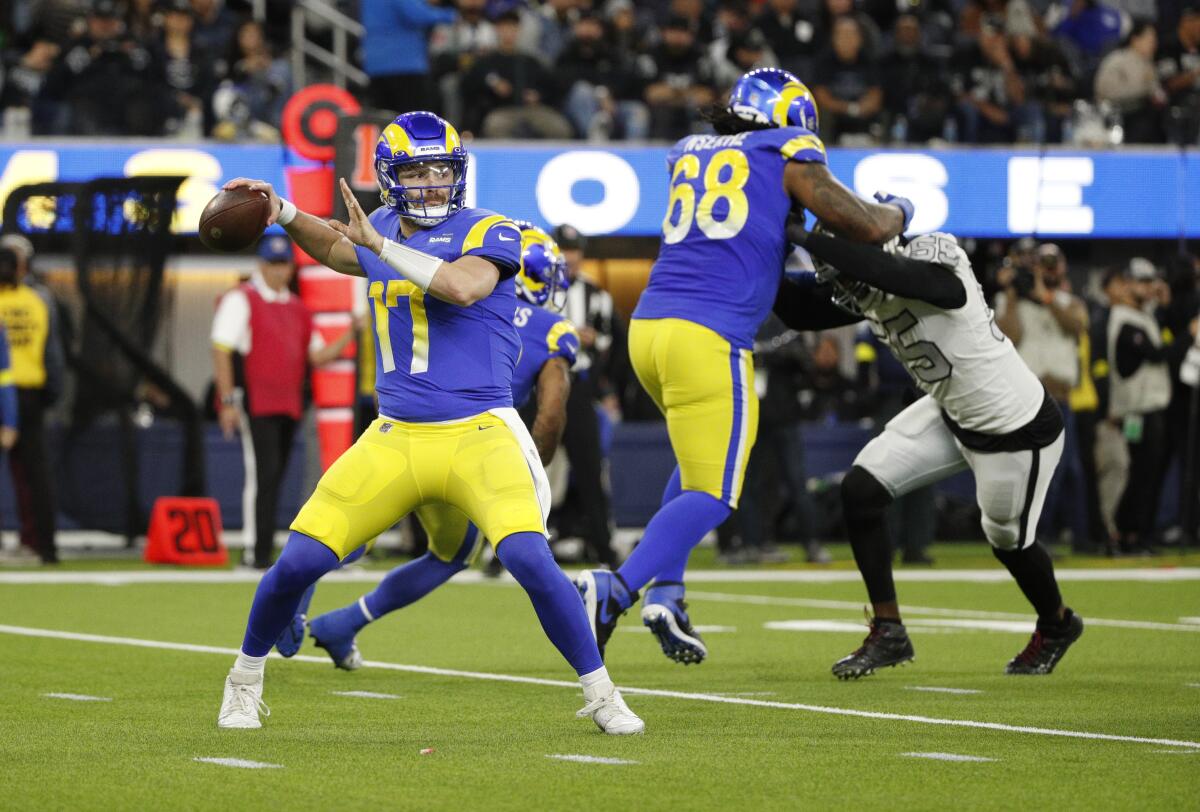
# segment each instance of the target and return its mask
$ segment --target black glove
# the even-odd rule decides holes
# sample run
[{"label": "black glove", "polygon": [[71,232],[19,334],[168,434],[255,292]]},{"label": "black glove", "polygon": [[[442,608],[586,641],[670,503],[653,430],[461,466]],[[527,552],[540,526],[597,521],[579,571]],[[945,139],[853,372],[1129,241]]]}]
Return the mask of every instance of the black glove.
[{"label": "black glove", "polygon": [[792,212],[789,216],[785,228],[785,233],[787,237],[794,245],[801,246],[805,246],[810,232],[809,232],[805,224],[805,216],[803,212]]}]

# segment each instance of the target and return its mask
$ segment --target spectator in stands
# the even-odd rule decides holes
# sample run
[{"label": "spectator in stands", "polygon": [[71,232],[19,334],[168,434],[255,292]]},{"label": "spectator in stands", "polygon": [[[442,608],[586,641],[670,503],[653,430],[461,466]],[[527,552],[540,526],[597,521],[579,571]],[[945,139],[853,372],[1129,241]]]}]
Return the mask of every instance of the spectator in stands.
[{"label": "spectator in stands", "polygon": [[[858,371],[858,388],[877,431],[881,431],[888,422],[923,394],[915,386],[907,370],[888,347],[865,324],[858,329],[855,353]],[[888,534],[894,547],[899,549],[903,563],[927,565],[934,563],[928,551],[935,532],[937,518],[933,486],[926,486],[899,497],[889,507],[887,513]]]},{"label": "spectator in stands", "polygon": [[362,41],[363,66],[370,79],[368,98],[370,104],[381,110],[396,112],[428,109],[439,113],[430,70],[427,45],[428,31],[438,24],[451,24],[457,16],[453,9],[441,8],[423,0],[362,0],[360,14],[365,31]]},{"label": "spectator in stands", "polygon": [[113,0],[95,0],[87,16],[85,34],[66,48],[41,88],[41,98],[59,103],[60,117],[53,127],[55,133],[86,133],[90,135],[160,135],[163,131],[164,118],[162,114],[166,92],[162,66],[145,45],[126,35],[118,4]]},{"label": "spectator in stands", "polygon": [[926,47],[923,41],[920,21],[915,14],[902,14],[896,18],[893,34],[893,49],[883,60],[879,70],[884,96],[884,105],[892,120],[892,133],[897,142],[919,143],[943,136],[947,117],[951,114],[950,91],[946,76],[946,61],[944,55],[939,57],[934,49]]},{"label": "spectator in stands", "polygon": [[663,26],[661,44],[644,60],[640,61],[642,80],[646,83],[644,98],[651,111],[651,137],[666,140],[675,140],[693,131],[698,123],[697,109],[712,103],[716,98],[713,66],[691,30],[691,23],[687,19],[673,16]]},{"label": "spectator in stands", "polygon": [[714,65],[715,85],[723,96],[740,77],[750,70],[774,66],[774,58],[767,47],[764,36],[757,29],[750,29],[720,41],[724,43],[724,51],[714,55],[713,50],[709,52]]},{"label": "spectator in stands", "polygon": [[469,70],[478,56],[496,48],[496,32],[492,23],[485,15],[488,0],[457,0],[458,18],[453,22],[436,26],[431,32],[429,46],[433,77],[440,99],[442,109],[447,120],[461,124],[463,120],[463,101],[460,86],[463,75]]},{"label": "spectator in stands", "polygon": [[1053,39],[1040,35],[1031,14],[1014,17],[1010,15],[1006,24],[1007,42],[1013,63],[1024,89],[1025,101],[1016,135],[1019,142],[1045,143],[1062,143],[1064,123],[1071,116],[1073,103],[1079,91],[1073,68],[1061,46]]},{"label": "spectator in stands", "polygon": [[41,135],[51,133],[58,114],[58,107],[40,95],[43,86],[60,53],[60,46],[47,36],[37,35],[26,49],[5,54],[3,66],[0,70],[0,106],[5,118],[5,128],[14,138],[31,134]]},{"label": "spectator in stands", "polygon": [[[227,440],[240,431],[246,472],[243,496],[243,524],[246,553],[253,553],[253,567],[266,570],[272,563],[279,491],[303,407],[302,397],[308,365],[319,366],[338,357],[357,332],[353,327],[328,346],[313,328],[311,312],[288,288],[293,272],[291,241],[281,235],[265,236],[259,246],[259,264],[250,281],[226,293],[220,300],[212,327],[215,392],[219,402],[218,424]],[[235,353],[240,359],[235,372]]]},{"label": "spectator in stands", "polygon": [[753,23],[748,0],[721,0],[717,3],[713,24],[713,37],[710,44],[710,57],[715,58],[724,53],[731,37],[745,33],[753,28]]},{"label": "spectator in stands", "polygon": [[571,37],[575,21],[578,15],[579,0],[545,0],[540,6],[540,31],[538,40],[537,53],[549,65],[553,64]]},{"label": "spectator in stands", "polygon": [[520,18],[516,10],[509,10],[496,18],[497,47],[495,52],[481,56],[462,80],[463,98],[470,100],[471,107],[464,111],[465,128],[479,132],[486,138],[570,139],[573,133],[569,122],[554,106],[557,102],[557,88],[553,76],[538,59],[517,51]]},{"label": "spectator in stands", "polygon": [[193,37],[194,21],[189,0],[168,0],[163,15],[163,27],[157,57],[163,64],[166,83],[169,91],[165,134],[201,138],[211,132],[213,126],[212,95],[215,89],[215,76],[212,56],[198,48]]},{"label": "spectator in stands", "polygon": [[261,24],[253,20],[245,20],[238,25],[225,62],[228,76],[222,84],[221,94],[224,126],[218,136],[229,138],[228,128],[242,129],[253,122],[269,126],[276,136],[280,125],[283,107],[292,92],[291,68],[286,59],[275,57],[265,37]]},{"label": "spectator in stands", "polygon": [[767,0],[760,15],[755,19],[754,26],[764,34],[769,48],[775,55],[781,67],[794,73],[803,81],[810,82],[812,62],[824,44],[824,39],[814,21],[801,12],[799,0]]},{"label": "spectator in stands", "polygon": [[19,414],[17,438],[9,453],[9,463],[17,499],[22,554],[32,560],[34,553],[44,563],[57,563],[55,506],[49,454],[44,431],[44,413],[57,396],[62,377],[62,359],[59,338],[52,330],[53,309],[26,281],[32,249],[11,240],[0,247],[0,320],[6,332],[11,353],[12,379],[17,388]]},{"label": "spectator in stands", "polygon": [[1166,409],[1170,402],[1172,387],[1168,364],[1168,353],[1155,312],[1157,307],[1169,304],[1169,291],[1152,262],[1134,257],[1126,271],[1126,282],[1112,308],[1108,329],[1108,346],[1110,361],[1110,415],[1119,421],[1129,450],[1129,477],[1115,517],[1123,552],[1149,552],[1153,550],[1166,455]]},{"label": "spectator in stands", "polygon": [[1079,52],[1086,70],[1090,72],[1097,65],[1099,60],[1120,38],[1124,23],[1121,12],[1099,0],[1060,0],[1057,4],[1051,5],[1046,14],[1046,26],[1055,36],[1068,42]]},{"label": "spectator in stands", "polygon": [[126,17],[126,26],[130,35],[141,42],[154,42],[160,38],[162,31],[162,17],[158,0],[132,0],[128,5]]},{"label": "spectator in stands", "polygon": [[978,39],[961,48],[954,58],[952,85],[959,102],[960,128],[961,141],[971,143],[1012,143],[1015,139],[1025,97],[1025,89],[1011,56],[1004,36],[998,28],[989,23],[984,25]]},{"label": "spectator in stands", "polygon": [[610,0],[605,6],[605,12],[610,31],[610,41],[613,48],[620,53],[622,59],[629,61],[650,49],[656,29],[653,25],[647,24],[644,13],[640,15],[638,10],[630,0]]},{"label": "spectator in stands", "polygon": [[1176,36],[1159,51],[1158,72],[1171,108],[1172,132],[1172,142],[1184,145],[1194,145],[1200,142],[1200,2],[1192,0],[1181,11],[1176,31]]},{"label": "spectator in stands", "polygon": [[883,89],[876,62],[866,49],[860,23],[855,16],[841,16],[832,22],[832,51],[819,60],[813,70],[813,93],[821,113],[821,135],[828,143],[837,143],[843,136],[854,135],[878,138],[882,132]]},{"label": "spectator in stands", "polygon": [[611,296],[581,273],[587,240],[575,227],[564,223],[555,228],[554,236],[567,262],[567,274],[571,281],[563,313],[576,327],[581,342],[566,408],[567,421],[561,442],[571,469],[571,484],[563,504],[557,510],[557,525],[561,536],[582,536],[588,561],[616,567],[616,558],[611,546],[611,511],[604,450],[601,442],[602,424],[621,419],[614,390],[614,378],[629,374],[626,328],[615,310]]},{"label": "spectator in stands", "polygon": [[1164,142],[1162,123],[1167,97],[1159,81],[1154,59],[1157,46],[1157,32],[1152,22],[1139,20],[1134,26],[1122,47],[1109,53],[1100,64],[1095,81],[1095,95],[1098,102],[1110,102],[1122,115],[1125,142],[1139,144]]},{"label": "spectator in stands", "polygon": [[878,60],[882,52],[882,34],[873,19],[865,13],[856,9],[855,0],[822,0],[820,11],[820,28],[832,37],[836,20],[843,17],[851,17],[857,21],[862,42],[862,50],[871,59]]},{"label": "spectator in stands", "polygon": [[195,16],[195,24],[193,34],[195,46],[200,52],[213,55],[225,53],[234,35],[236,20],[233,14],[225,7],[224,0],[190,0],[192,10]]},{"label": "spectator in stands", "polygon": [[566,93],[564,108],[580,136],[597,141],[606,141],[614,137],[638,140],[646,138],[649,130],[649,113],[640,97],[640,88],[633,65],[622,59],[622,53],[606,42],[603,21],[591,11],[584,11],[577,19],[572,37],[560,54],[554,72]]},{"label": "spectator in stands", "polygon": [[707,12],[705,0],[669,0],[664,16],[686,20],[690,29],[698,42],[702,44],[709,44],[716,38],[712,21]]},{"label": "spectator in stands", "polygon": [[1043,383],[1048,396],[1056,400],[1064,420],[1064,446],[1062,456],[1048,491],[1039,529],[1042,538],[1048,538],[1069,527],[1077,544],[1088,538],[1086,523],[1086,497],[1073,413],[1069,401],[1071,391],[1079,382],[1079,337],[1088,329],[1088,313],[1084,302],[1070,291],[1065,258],[1057,245],[1047,242],[1039,246],[1032,272],[1020,272],[1012,267],[1004,269],[998,277],[1003,292],[996,297],[996,324],[1013,342],[1022,358]]}]

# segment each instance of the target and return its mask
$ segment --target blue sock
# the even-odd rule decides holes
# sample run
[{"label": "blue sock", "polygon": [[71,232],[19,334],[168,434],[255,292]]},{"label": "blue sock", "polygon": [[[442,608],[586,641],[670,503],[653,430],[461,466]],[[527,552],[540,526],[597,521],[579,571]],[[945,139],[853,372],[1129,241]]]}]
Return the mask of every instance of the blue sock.
[{"label": "blue sock", "polygon": [[[373,591],[364,596],[363,600],[371,616],[370,620],[376,620],[391,612],[417,601],[464,569],[466,565],[460,561],[445,562],[439,559],[430,551],[422,556],[390,571]],[[345,608],[349,616],[352,610],[362,613],[357,602]],[[369,618],[363,617],[362,622],[355,625],[356,630],[367,624]]]},{"label": "blue sock", "polygon": [[497,555],[504,566],[527,592],[546,635],[580,676],[593,672],[601,668],[603,664],[578,591],[554,561],[545,537],[538,533],[527,531],[506,536],[496,548]]},{"label": "blue sock", "polygon": [[[660,507],[665,507],[669,502],[682,494],[681,477],[681,470],[677,464],[664,490]],[[669,566],[657,574],[654,581],[682,582],[688,557],[686,556]]]},{"label": "blue sock", "polygon": [[323,575],[339,566],[338,558],[332,550],[309,536],[293,531],[280,557],[263,577],[258,586],[250,612],[242,650],[248,656],[264,656],[271,650],[283,629],[290,623],[306,591]]},{"label": "blue sock", "polygon": [[691,549],[709,532],[721,524],[731,513],[730,507],[707,493],[686,490],[662,507],[649,522],[641,541],[618,571],[631,591],[638,591],[658,575],[665,580],[680,581]]}]

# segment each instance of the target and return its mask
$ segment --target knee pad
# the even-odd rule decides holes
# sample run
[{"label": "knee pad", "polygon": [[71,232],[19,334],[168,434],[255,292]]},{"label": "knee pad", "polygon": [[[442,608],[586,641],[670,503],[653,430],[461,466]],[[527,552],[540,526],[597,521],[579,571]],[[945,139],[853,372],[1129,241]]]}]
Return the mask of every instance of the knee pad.
[{"label": "knee pad", "polygon": [[991,518],[987,514],[983,514],[981,524],[989,543],[997,553],[1002,552],[1014,552],[1019,549],[1018,545],[1020,534],[1020,517],[1000,520]]},{"label": "knee pad", "polygon": [[893,500],[892,496],[876,478],[865,469],[855,465],[841,482],[841,496],[847,524],[862,518],[877,518]]}]

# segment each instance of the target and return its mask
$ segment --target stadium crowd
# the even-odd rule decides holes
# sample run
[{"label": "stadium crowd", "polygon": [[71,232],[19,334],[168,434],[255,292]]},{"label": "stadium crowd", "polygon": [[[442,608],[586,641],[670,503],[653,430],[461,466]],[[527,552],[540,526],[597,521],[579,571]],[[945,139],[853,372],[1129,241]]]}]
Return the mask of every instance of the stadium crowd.
[{"label": "stadium crowd", "polygon": [[[382,110],[433,109],[476,135],[489,138],[674,139],[705,127],[696,110],[724,94],[740,74],[753,67],[780,66],[795,73],[814,89],[826,142],[864,145],[939,141],[968,143],[1195,144],[1200,133],[1200,4],[1193,0],[606,0],[343,0],[332,4],[360,17],[367,31],[354,58],[371,79],[363,98]],[[247,0],[16,0],[7,6],[0,101],[8,133],[210,136],[230,140],[277,139],[281,106],[291,91],[289,3],[266,3],[266,20],[254,21]]]}]

